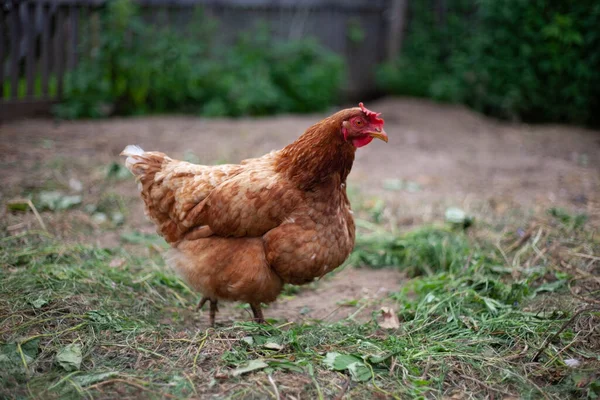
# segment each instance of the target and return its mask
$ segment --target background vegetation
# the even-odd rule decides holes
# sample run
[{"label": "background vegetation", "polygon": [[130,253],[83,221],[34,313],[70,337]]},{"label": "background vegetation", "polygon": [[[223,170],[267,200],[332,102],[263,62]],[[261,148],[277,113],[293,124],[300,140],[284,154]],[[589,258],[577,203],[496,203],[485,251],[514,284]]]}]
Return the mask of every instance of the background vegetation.
[{"label": "background vegetation", "polygon": [[425,97],[439,100],[466,104],[481,112],[502,118],[586,124],[599,124],[600,120],[597,111],[600,107],[600,4],[592,0],[576,2],[567,1],[523,0],[496,1],[492,0],[447,0],[447,13],[442,17],[433,10],[431,2],[411,1],[408,30],[401,55],[395,62],[382,65],[378,72],[378,82],[383,90],[398,94]]},{"label": "background vegetation", "polygon": [[341,58],[321,47],[317,42],[308,39],[285,42],[273,41],[267,27],[261,26],[243,35],[231,46],[222,46],[215,35],[216,25],[198,11],[194,22],[184,30],[179,27],[166,27],[159,29],[143,20],[134,4],[129,0],[116,0],[109,2],[102,16],[102,28],[99,32],[99,42],[91,57],[87,57],[67,76],[63,102],[54,109],[57,115],[64,118],[99,117],[114,114],[142,114],[173,111],[199,113],[206,116],[262,115],[283,112],[306,112],[322,110],[335,101],[342,82],[344,67]]},{"label": "background vegetation", "polygon": [[[397,60],[377,67],[377,81],[382,93],[426,97],[441,101],[463,103],[481,112],[502,118],[538,122],[562,122],[593,125],[600,123],[597,111],[600,107],[600,5],[592,0],[580,2],[538,0],[534,1],[448,0],[442,9],[439,2],[409,1],[408,27],[401,53]],[[62,118],[99,117],[114,114],[140,114],[172,111],[197,113],[207,116],[263,115],[284,112],[304,112],[317,111],[340,102],[340,89],[344,86],[345,67],[341,57],[312,40],[304,39],[284,43],[274,41],[265,26],[244,34],[232,45],[222,46],[214,21],[198,12],[194,22],[184,29],[177,27],[157,28],[144,20],[130,0],[112,0],[105,10],[96,49],[67,77],[64,100],[54,111]]]}]

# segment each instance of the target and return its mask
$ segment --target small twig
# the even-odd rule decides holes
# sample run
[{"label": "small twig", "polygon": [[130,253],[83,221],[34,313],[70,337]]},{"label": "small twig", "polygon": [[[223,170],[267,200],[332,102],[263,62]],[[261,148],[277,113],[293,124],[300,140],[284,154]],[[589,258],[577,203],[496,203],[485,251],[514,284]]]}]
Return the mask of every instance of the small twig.
[{"label": "small twig", "polygon": [[431,356],[429,356],[427,362],[427,363],[423,372],[421,376],[422,381],[427,379],[427,375],[429,371],[431,363]]},{"label": "small twig", "polygon": [[314,368],[312,364],[308,364],[308,371],[314,384],[317,391],[318,397],[319,400],[323,400],[324,398],[323,394],[317,379],[316,378]]},{"label": "small twig", "polygon": [[100,382],[96,384],[89,386],[88,389],[94,389],[104,385],[112,383],[119,382],[135,387],[141,390],[156,394],[162,397],[171,398],[176,398],[175,396],[162,392],[155,391],[145,387],[139,384],[123,379],[112,379],[106,381]]},{"label": "small twig", "polygon": [[505,362],[506,361],[509,361],[520,358],[526,354],[529,348],[529,347],[526,343],[525,346],[521,352],[504,357]]},{"label": "small twig", "polygon": [[508,392],[492,387],[477,379],[469,376],[465,374],[461,374],[461,378],[465,378],[470,380],[482,386],[491,391],[503,394],[507,396],[512,396],[512,394]]},{"label": "small twig", "polygon": [[193,369],[194,373],[196,373],[197,367],[197,360],[199,356],[201,350],[206,342],[209,332],[211,328],[210,328],[206,330],[205,334],[202,338],[195,355],[193,361]]},{"label": "small twig", "polygon": [[562,260],[561,259],[560,263],[563,267],[564,268],[568,270],[578,274],[583,277],[589,279],[596,281],[598,283],[600,283],[600,277],[598,277],[590,273],[573,266],[566,262]]},{"label": "small twig", "polygon": [[334,399],[335,400],[342,400],[350,384],[350,379],[348,378],[344,384],[340,392]]},{"label": "small twig", "polygon": [[574,297],[586,303],[589,303],[600,304],[600,300],[598,300],[591,298],[585,297],[575,293],[572,286],[570,285],[571,281],[575,280],[577,279],[572,279],[574,280],[569,281],[568,286],[569,289],[573,297]]},{"label": "small twig", "polygon": [[507,252],[509,253],[515,250],[520,247],[527,241],[531,238],[533,232],[533,228],[530,228],[524,233],[522,237],[521,237],[516,241],[508,247]]},{"label": "small twig", "polygon": [[391,376],[393,376],[394,370],[396,366],[396,357],[392,356],[391,359],[391,364],[389,374]]},{"label": "small twig", "polygon": [[588,312],[593,311],[600,310],[600,307],[590,307],[578,311],[567,321],[563,325],[555,334],[547,338],[541,347],[536,353],[531,360],[531,362],[536,362],[539,357],[546,349],[553,340],[559,335],[572,323],[582,314]]},{"label": "small twig", "polygon": [[27,362],[25,356],[24,352],[22,350],[21,343],[17,343],[17,350],[19,354],[25,370],[26,375],[29,377],[29,371]]},{"label": "small twig", "polygon": [[389,392],[379,387],[376,383],[375,378],[375,374],[373,368],[370,363],[366,363],[366,364],[369,368],[371,373],[371,382],[375,389],[380,392],[384,394],[397,400],[400,400],[400,398],[392,393]]},{"label": "small twig", "polygon": [[600,261],[600,257],[597,256],[580,253],[570,253],[571,255],[596,261]]},{"label": "small twig", "polygon": [[34,205],[31,200],[27,199],[26,202],[30,209],[31,209],[43,230],[47,232],[47,229],[45,224],[41,217],[41,216]]},{"label": "small twig", "polygon": [[500,244],[496,243],[495,245],[496,247],[500,252],[507,266],[510,266],[511,264],[507,257],[506,253],[504,251],[501,247]]},{"label": "small twig", "polygon": [[559,351],[560,352],[557,352],[555,356],[550,359],[544,366],[545,369],[564,352],[567,350],[576,343],[579,337],[580,332],[578,332],[573,340]]},{"label": "small twig", "polygon": [[268,379],[272,386],[275,392],[276,399],[279,400],[280,400],[280,395],[277,387],[276,384],[273,379],[271,375],[269,373],[268,378]]}]

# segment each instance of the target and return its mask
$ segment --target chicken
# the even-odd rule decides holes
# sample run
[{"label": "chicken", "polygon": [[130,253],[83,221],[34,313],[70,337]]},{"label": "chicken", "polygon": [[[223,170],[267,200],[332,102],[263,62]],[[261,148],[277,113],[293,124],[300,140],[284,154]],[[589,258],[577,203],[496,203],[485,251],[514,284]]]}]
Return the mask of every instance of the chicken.
[{"label": "chicken", "polygon": [[219,300],[249,302],[256,321],[264,322],[261,303],[269,304],[276,299],[285,283],[303,285],[321,277],[341,265],[354,248],[355,228],[345,186],[357,149],[370,143],[374,138],[388,140],[380,114],[367,110],[361,102],[360,107],[344,109],[310,127],[296,141],[279,151],[274,151],[259,158],[245,160],[238,164],[206,166],[175,160],[160,152],[145,152],[140,147],[129,145],[121,154],[127,157],[125,165],[136,176],[147,216],[156,224],[158,232],[171,246],[165,257],[167,264],[176,270],[190,286],[204,295],[198,308],[210,301],[210,324],[214,325]]}]

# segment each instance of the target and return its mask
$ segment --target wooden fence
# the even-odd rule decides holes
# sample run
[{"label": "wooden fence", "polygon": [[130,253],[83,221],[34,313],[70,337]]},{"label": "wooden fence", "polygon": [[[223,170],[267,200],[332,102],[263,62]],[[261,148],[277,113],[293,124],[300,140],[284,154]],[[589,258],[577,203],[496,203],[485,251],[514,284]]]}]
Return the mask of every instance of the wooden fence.
[{"label": "wooden fence", "polygon": [[[225,45],[232,42],[239,33],[252,28],[259,20],[270,24],[275,36],[280,39],[296,39],[313,35],[324,45],[344,57],[349,69],[346,91],[347,96],[367,95],[374,89],[374,67],[389,54],[395,53],[402,30],[401,26],[388,18],[390,10],[397,14],[402,0],[136,0],[142,8],[142,14],[149,23],[160,25],[184,26],[193,20],[195,7],[201,6],[209,17],[215,18],[219,23],[218,39]],[[0,0],[0,120],[24,115],[47,114],[52,104],[59,100],[63,91],[65,73],[75,67],[80,59],[89,55],[97,41],[92,39],[101,28],[99,15],[107,0]],[[364,39],[358,42],[350,37],[349,29],[360,29]]]}]

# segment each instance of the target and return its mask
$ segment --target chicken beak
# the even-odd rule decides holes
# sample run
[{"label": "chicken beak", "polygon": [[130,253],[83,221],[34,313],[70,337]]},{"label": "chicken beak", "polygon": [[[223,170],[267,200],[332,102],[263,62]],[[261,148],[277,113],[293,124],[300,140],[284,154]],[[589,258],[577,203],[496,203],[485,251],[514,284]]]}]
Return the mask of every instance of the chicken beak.
[{"label": "chicken beak", "polygon": [[369,136],[373,137],[371,138],[376,138],[385,141],[387,144],[388,140],[388,137],[386,132],[382,129],[381,130],[372,132],[369,132]]}]

